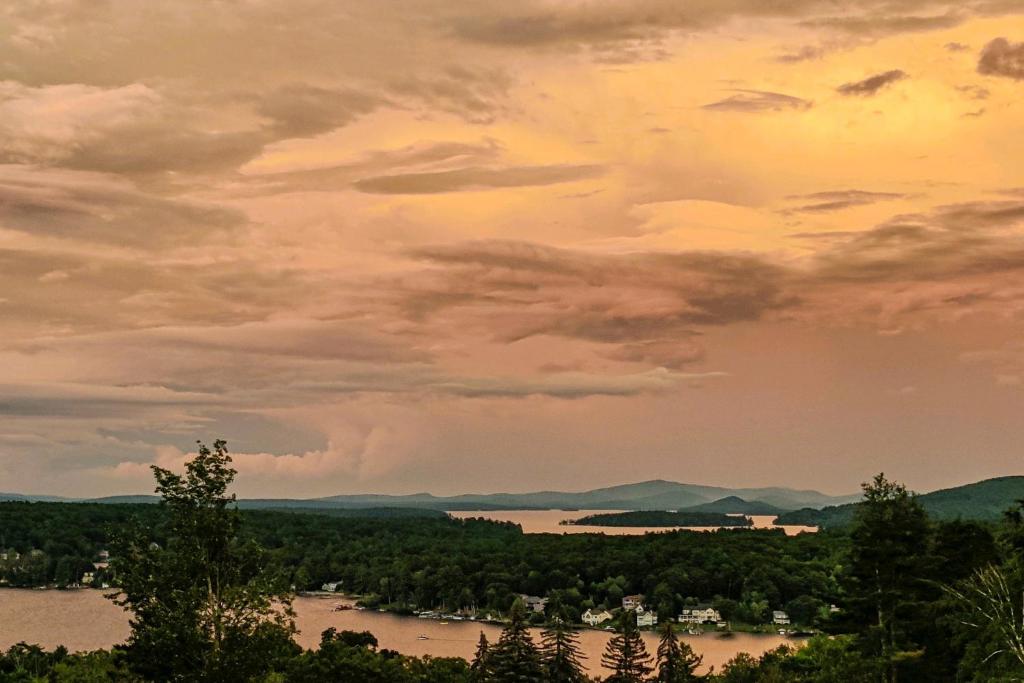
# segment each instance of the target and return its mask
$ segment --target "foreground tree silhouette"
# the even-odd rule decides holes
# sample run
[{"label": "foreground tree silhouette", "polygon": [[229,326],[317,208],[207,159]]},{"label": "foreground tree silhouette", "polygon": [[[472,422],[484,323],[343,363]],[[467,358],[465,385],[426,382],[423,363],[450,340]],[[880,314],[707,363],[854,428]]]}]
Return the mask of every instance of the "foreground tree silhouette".
[{"label": "foreground tree silhouette", "polygon": [[660,628],[661,635],[657,653],[658,672],[654,679],[658,683],[682,683],[697,680],[695,672],[702,662],[702,656],[697,655],[687,643],[679,641],[672,626],[671,622],[665,621]]},{"label": "foreground tree silhouette", "polygon": [[475,655],[470,667],[470,678],[475,683],[483,683],[490,680],[491,673],[490,658],[490,646],[485,634],[481,631]]},{"label": "foreground tree silhouette", "polygon": [[280,657],[294,655],[299,649],[291,639],[295,631],[289,597],[264,569],[261,550],[252,543],[243,543],[238,536],[240,517],[227,490],[235,475],[224,441],[217,440],[212,450],[200,442],[197,456],[187,463],[184,477],[154,466],[153,470],[166,514],[166,548],[155,544],[153,530],[135,527],[114,541],[114,566],[121,591],[111,597],[132,613],[132,632],[127,645],[129,666],[136,673],[150,680],[219,682],[248,681],[263,677]]},{"label": "foreground tree silhouette", "polygon": [[621,619],[621,631],[609,640],[602,658],[602,664],[615,673],[605,679],[606,683],[641,683],[651,671],[651,659],[636,624],[635,612],[629,611],[624,613]]},{"label": "foreground tree silhouette", "polygon": [[490,681],[497,683],[520,683],[545,681],[544,672],[539,653],[530,636],[526,619],[524,604],[518,599],[513,603],[510,613],[510,620],[494,647],[490,649],[488,657],[490,668]]},{"label": "foreground tree silhouette", "polygon": [[542,632],[541,654],[546,676],[545,680],[554,683],[581,683],[588,680],[583,671],[581,661],[582,657],[580,649],[578,637],[572,629],[560,618],[556,617],[550,627]]},{"label": "foreground tree silhouette", "polygon": [[883,670],[882,680],[896,683],[901,669],[908,669],[908,679],[914,679],[912,668],[923,652],[915,637],[914,615],[919,614],[926,599],[929,560],[927,553],[931,531],[926,513],[914,495],[902,485],[888,480],[880,473],[869,483],[863,485],[864,499],[857,507],[851,534],[852,548],[844,585],[848,598],[844,616],[858,634],[858,646],[864,656],[878,662]]}]

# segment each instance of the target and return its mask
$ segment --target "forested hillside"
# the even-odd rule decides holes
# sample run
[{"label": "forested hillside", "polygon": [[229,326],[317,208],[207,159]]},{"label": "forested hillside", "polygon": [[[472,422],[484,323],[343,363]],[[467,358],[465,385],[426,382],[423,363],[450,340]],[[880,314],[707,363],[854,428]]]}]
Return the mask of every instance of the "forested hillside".
[{"label": "forested hillside", "polygon": [[[944,520],[962,519],[985,521],[997,521],[1005,511],[1024,498],[1024,475],[990,479],[962,486],[939,490],[917,496],[918,501],[933,519]],[[805,508],[781,514],[774,523],[780,525],[806,525],[824,527],[848,526],[853,520],[857,503],[837,506],[829,506],[821,509]]]}]

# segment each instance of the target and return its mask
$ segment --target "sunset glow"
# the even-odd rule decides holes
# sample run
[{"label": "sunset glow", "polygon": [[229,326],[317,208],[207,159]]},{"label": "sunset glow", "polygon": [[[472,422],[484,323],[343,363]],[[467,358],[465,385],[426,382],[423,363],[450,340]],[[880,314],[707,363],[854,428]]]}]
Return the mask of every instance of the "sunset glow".
[{"label": "sunset glow", "polygon": [[572,490],[654,478],[735,486],[785,485],[848,494],[879,470],[924,491],[1021,471],[1024,393],[1024,7],[1014,0],[825,1],[697,0],[466,2],[81,2],[6,2],[0,9],[0,490],[66,495],[150,492],[149,464],[180,465],[199,438],[228,440],[244,496],[307,497],[356,492]]}]

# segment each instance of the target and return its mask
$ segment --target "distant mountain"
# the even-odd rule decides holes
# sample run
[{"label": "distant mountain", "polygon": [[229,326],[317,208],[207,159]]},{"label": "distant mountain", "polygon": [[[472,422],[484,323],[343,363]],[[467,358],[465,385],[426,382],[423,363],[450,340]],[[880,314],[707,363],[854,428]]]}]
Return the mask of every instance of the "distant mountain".
[{"label": "distant mountain", "polygon": [[[386,514],[400,514],[393,510],[446,511],[517,509],[629,510],[644,511],[670,510],[718,514],[779,515],[778,524],[820,526],[838,526],[849,523],[860,495],[831,496],[815,491],[776,487],[732,489],[659,480],[652,480],[579,492],[547,491],[520,493],[467,494],[451,496],[437,496],[427,493],[404,495],[369,494],[343,495],[312,499],[241,499],[238,506],[247,509],[287,509],[299,511],[387,510]],[[934,519],[996,519],[1018,499],[1024,499],[1024,476],[1007,476],[921,494],[918,498]],[[158,502],[154,495],[127,495],[82,499],[0,492],[0,501],[41,501],[137,504]]]},{"label": "distant mountain", "polygon": [[747,501],[736,496],[729,496],[718,500],[694,506],[679,511],[682,512],[703,512],[720,513],[730,515],[779,515],[785,510],[762,501]]},{"label": "distant mountain", "polygon": [[553,508],[584,509],[643,510],[682,509],[713,502],[725,498],[736,497],[750,503],[759,502],[784,510],[842,504],[857,499],[857,495],[829,496],[816,491],[796,490],[776,487],[766,488],[736,489],[688,484],[661,480],[653,480],[639,483],[608,487],[579,492],[549,491],[526,493],[467,494],[444,497],[423,493],[402,496],[382,495],[345,495],[322,498],[312,502],[323,502],[355,507],[364,506],[413,506],[452,510],[497,509],[548,509]]},{"label": "distant mountain", "polygon": [[160,497],[153,495],[123,495],[111,496],[75,501],[76,502],[82,502],[108,504],[154,504],[160,502]]},{"label": "distant mountain", "polygon": [[[734,511],[749,514],[773,514],[778,510],[795,510],[806,507],[818,508],[855,501],[859,496],[831,496],[814,491],[776,487],[736,489],[682,483],[663,480],[653,480],[643,482],[600,488],[581,492],[547,491],[520,493],[466,494],[439,497],[429,493],[403,495],[371,494],[340,495],[313,499],[243,499],[238,502],[241,507],[252,509],[298,508],[343,509],[384,508],[410,508],[457,511],[515,509],[538,509],[679,510],[734,499],[740,500],[748,507]],[[134,504],[158,502],[158,497],[151,495],[122,495],[83,499],[60,498],[55,496],[27,496],[20,494],[0,494],[0,500],[50,500],[54,501]],[[770,508],[773,512],[759,512]],[[712,513],[720,510],[708,508]]]},{"label": "distant mountain", "polygon": [[[967,485],[939,490],[918,496],[918,500],[933,519],[948,520],[960,518],[981,521],[997,519],[1018,500],[1024,499],[1024,476],[1010,476],[985,480]],[[814,509],[806,508],[785,513],[778,517],[775,524],[788,524],[827,527],[842,526],[851,523],[857,503]]]},{"label": "distant mountain", "polygon": [[10,502],[11,501],[34,502],[59,502],[69,500],[58,496],[38,495],[0,492],[0,501]]}]

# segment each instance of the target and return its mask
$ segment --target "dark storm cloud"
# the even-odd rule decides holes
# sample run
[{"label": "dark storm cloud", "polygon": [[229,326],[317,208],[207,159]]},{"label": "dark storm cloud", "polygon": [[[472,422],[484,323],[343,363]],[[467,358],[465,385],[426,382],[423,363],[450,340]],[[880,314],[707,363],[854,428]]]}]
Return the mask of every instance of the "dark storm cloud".
[{"label": "dark storm cloud", "polygon": [[4,417],[87,418],[129,413],[134,415],[170,407],[210,405],[223,400],[223,397],[195,392],[180,392],[154,385],[110,386],[64,384],[36,384],[30,385],[0,384],[0,416]]},{"label": "dark storm cloud", "polygon": [[820,192],[803,195],[796,195],[786,198],[792,200],[800,200],[807,203],[791,208],[785,209],[786,213],[823,213],[842,210],[851,207],[867,205],[879,202],[906,198],[908,195],[897,193],[875,192],[860,190],[841,190]]},{"label": "dark storm cloud", "polygon": [[817,257],[819,265],[815,277],[839,281],[854,280],[883,282],[900,280],[944,282],[970,276],[999,274],[1024,269],[1024,242],[1014,230],[1024,224],[1024,201],[976,201],[942,206],[928,213],[900,215],[870,230],[851,234],[846,238],[837,240]]},{"label": "dark storm cloud", "polygon": [[967,13],[950,10],[943,14],[918,16],[914,15],[895,15],[883,12],[874,15],[833,17],[815,19],[804,22],[804,26],[820,29],[828,29],[854,35],[876,38],[894,34],[910,33],[946,29],[959,25],[967,18]]},{"label": "dark storm cloud", "polygon": [[0,219],[4,227],[29,233],[136,247],[156,248],[180,243],[184,240],[223,241],[246,222],[244,213],[218,205],[152,195],[140,190],[129,181],[111,175],[16,165],[0,165]]},{"label": "dark storm cloud", "polygon": [[506,100],[514,79],[504,70],[498,68],[482,69],[454,65],[443,68],[436,74],[404,77],[388,84],[389,91],[397,97],[402,97],[424,103],[431,109],[456,115],[470,123],[485,124],[494,122],[499,115],[507,110]]},{"label": "dark storm cloud", "polygon": [[544,186],[598,177],[604,173],[604,167],[597,165],[575,165],[563,164],[546,166],[524,166],[500,168],[469,167],[450,170],[398,174],[364,178],[356,181],[353,185],[359,191],[374,194],[429,194],[516,187]]},{"label": "dark storm cloud", "polygon": [[722,111],[748,113],[791,110],[805,110],[812,107],[812,102],[795,96],[772,92],[755,90],[735,90],[735,94],[722,100],[703,105],[703,109],[715,111]]},{"label": "dark storm cloud", "polygon": [[[717,253],[650,253],[630,255],[604,255],[519,242],[480,242],[414,251],[413,256],[443,267],[405,282],[400,297],[412,304],[420,314],[486,303],[495,313],[497,336],[508,341],[543,334],[614,344],[633,344],[691,337],[693,325],[719,325],[760,318],[765,312],[794,305],[795,299],[784,293],[785,271],[759,258]],[[664,348],[633,346],[618,351],[636,357],[644,354],[669,356]],[[692,357],[692,348],[685,355]]]},{"label": "dark storm cloud", "polygon": [[909,77],[904,71],[896,69],[891,70],[872,76],[860,81],[846,83],[837,87],[837,92],[844,95],[851,96],[871,96],[876,94],[882,89],[896,82]]},{"label": "dark storm cloud", "polygon": [[277,138],[307,137],[329,131],[343,126],[372,111],[384,103],[383,99],[355,90],[337,90],[318,87],[302,83],[293,83],[280,87],[257,100],[256,112],[271,119],[271,129]]},{"label": "dark storm cloud", "polygon": [[[754,0],[693,0],[683,3],[670,0],[638,0],[630,3],[611,3],[593,2],[558,5],[524,2],[493,13],[484,12],[459,18],[455,24],[456,34],[465,40],[503,47],[569,47],[658,39],[667,31],[695,31],[713,28],[734,19],[780,18],[801,21],[808,27],[827,29],[842,33],[876,37],[900,33],[936,30],[955,26],[973,13],[1001,11],[982,2],[935,2],[931,0],[908,0],[900,4],[900,10],[908,14],[894,14],[891,3],[872,0],[862,3],[862,15],[834,16],[835,4],[826,0],[797,0],[783,3]],[[913,14],[916,10],[931,13]]]},{"label": "dark storm cloud", "polygon": [[977,67],[977,71],[982,74],[1011,78],[1017,80],[1024,80],[1024,42],[1013,43],[1003,37],[993,40],[985,46],[980,55]]}]

